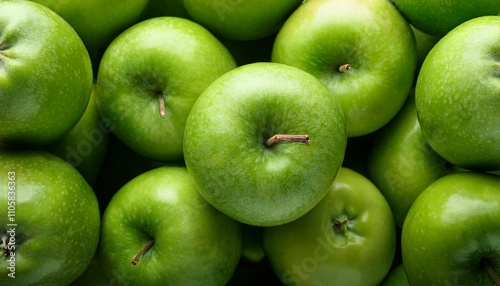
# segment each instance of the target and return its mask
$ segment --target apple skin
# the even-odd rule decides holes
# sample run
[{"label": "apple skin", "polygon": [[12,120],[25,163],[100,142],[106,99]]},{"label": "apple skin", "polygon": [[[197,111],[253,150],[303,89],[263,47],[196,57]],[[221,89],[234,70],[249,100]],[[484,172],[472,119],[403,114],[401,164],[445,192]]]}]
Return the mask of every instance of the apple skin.
[{"label": "apple skin", "polygon": [[64,1],[44,0],[31,0],[47,7],[54,11],[67,21],[74,29],[78,34],[89,50],[94,50],[100,48],[104,48],[119,34],[124,30],[136,23],[149,1],[147,0],[109,0],[105,1],[95,0]]},{"label": "apple skin", "polygon": [[398,266],[391,270],[384,280],[380,285],[381,286],[410,286],[408,279],[406,275],[405,269],[403,264],[399,264]]},{"label": "apple skin", "polygon": [[[113,280],[124,285],[223,285],[229,281],[238,263],[241,252],[241,241],[240,224],[217,211],[200,196],[186,168],[178,167],[161,167],[142,174],[132,180],[120,189],[111,200],[104,214],[99,253],[104,271],[109,280]],[[149,240],[154,240],[154,244],[142,256],[135,266],[130,261]]]},{"label": "apple skin", "polygon": [[217,0],[213,1],[199,0],[182,0],[186,10],[193,20],[207,28],[215,34],[219,36],[227,39],[244,41],[260,39],[270,35],[278,31],[290,14],[301,4],[303,0],[274,1],[264,0]]},{"label": "apple skin", "polygon": [[415,106],[414,93],[412,92],[408,98],[406,103],[396,117],[379,131],[378,131],[368,158],[368,176],[384,196],[391,207],[397,226],[402,227],[407,213],[414,201],[425,188],[439,178],[452,172],[454,167],[437,154],[426,141],[419,124]]},{"label": "apple skin", "polygon": [[87,108],[80,120],[74,128],[60,138],[48,145],[46,150],[65,160],[74,166],[86,180],[90,186],[94,185],[96,181],[103,163],[105,159],[109,142],[109,135],[113,129],[113,125],[109,120],[101,119],[97,109],[94,90],[93,90]]},{"label": "apple skin", "polygon": [[425,137],[432,148],[442,157],[453,164],[466,169],[490,171],[500,170],[500,153],[498,147],[500,143],[500,133],[498,129],[500,122],[500,86],[498,82],[500,78],[500,58],[498,54],[500,39],[500,16],[485,16],[467,21],[450,32],[439,41],[429,53],[422,66],[416,85],[416,105],[419,121]]},{"label": "apple skin", "polygon": [[464,22],[477,17],[489,15],[496,15],[500,14],[500,2],[497,0],[483,0],[479,1],[461,0],[448,1],[436,0],[422,0],[418,1],[408,0],[391,0],[410,23],[422,32],[439,37],[443,36],[457,26]]},{"label": "apple skin", "polygon": [[500,177],[492,174],[469,172],[462,172],[448,175],[439,179],[422,192],[410,209],[402,229],[402,254],[407,276],[411,285],[468,285],[494,285],[481,261],[486,260],[498,274],[500,271]]},{"label": "apple skin", "polygon": [[[271,265],[278,276],[285,285],[378,285],[389,271],[395,254],[396,238],[395,225],[390,208],[383,196],[371,182],[365,177],[356,172],[346,168],[342,168],[326,196],[308,213],[296,220],[284,225],[266,228],[264,232],[264,248]],[[344,222],[343,226],[337,226],[336,222]]]},{"label": "apple skin", "polygon": [[[202,196],[223,213],[241,222],[256,226],[269,226],[281,224],[294,220],[309,211],[327,192],[340,168],[346,147],[347,135],[344,116],[339,104],[320,81],[302,70],[281,64],[267,62],[245,65],[223,75],[207,88],[194,105],[187,121],[184,140],[184,154],[185,162]],[[310,145],[299,142],[277,143],[267,147],[264,141],[276,134],[309,135]]]},{"label": "apple skin", "polygon": [[[147,20],[135,25],[124,32],[112,42],[103,55],[98,73],[96,86],[97,104],[101,116],[110,119],[114,126],[113,133],[133,150],[146,158],[158,161],[174,161],[183,159],[182,146],[185,122],[193,104],[206,87],[223,74],[236,67],[234,60],[225,47],[203,27],[187,19],[171,17],[161,17]],[[165,118],[160,115],[160,94],[164,100],[165,110]]]},{"label": "apple skin", "polygon": [[[277,35],[272,54],[272,61],[286,64],[300,68],[319,78],[329,89],[334,97],[339,98],[346,117],[349,137],[365,135],[375,131],[384,125],[395,116],[404,103],[413,83],[417,56],[415,40],[409,25],[389,1],[383,0],[316,0],[305,2],[289,17]],[[340,73],[339,68],[347,63],[351,66],[349,70]]]},{"label": "apple skin", "polygon": [[[89,264],[96,251],[99,239],[100,227],[100,215],[97,200],[91,188],[82,176],[68,163],[56,156],[47,152],[40,151],[1,149],[0,154],[0,184],[6,187],[0,188],[0,202],[4,207],[0,211],[0,236],[4,235],[6,230],[10,229],[7,211],[9,186],[15,186],[15,233],[17,246],[15,250],[16,263],[15,268],[15,280],[8,276],[10,265],[6,258],[0,260],[0,285],[67,285],[81,275]],[[15,172],[15,178],[11,181],[9,172]]]},{"label": "apple skin", "polygon": [[92,71],[90,58],[84,45],[71,26],[55,13],[40,4],[28,1],[0,1],[0,61],[1,65],[0,82],[0,127],[0,145],[31,146],[40,146],[48,144],[67,132],[75,126],[84,112],[88,103],[92,87]]}]

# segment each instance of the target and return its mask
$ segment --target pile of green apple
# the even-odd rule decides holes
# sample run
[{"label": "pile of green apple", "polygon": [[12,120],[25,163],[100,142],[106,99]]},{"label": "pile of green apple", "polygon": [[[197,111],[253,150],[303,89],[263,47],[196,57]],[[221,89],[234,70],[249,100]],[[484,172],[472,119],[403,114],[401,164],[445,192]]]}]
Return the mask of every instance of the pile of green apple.
[{"label": "pile of green apple", "polygon": [[496,0],[469,1],[407,0],[111,0],[107,1],[1,0],[0,7],[0,241],[4,257],[0,258],[0,285],[500,285],[500,2]]}]

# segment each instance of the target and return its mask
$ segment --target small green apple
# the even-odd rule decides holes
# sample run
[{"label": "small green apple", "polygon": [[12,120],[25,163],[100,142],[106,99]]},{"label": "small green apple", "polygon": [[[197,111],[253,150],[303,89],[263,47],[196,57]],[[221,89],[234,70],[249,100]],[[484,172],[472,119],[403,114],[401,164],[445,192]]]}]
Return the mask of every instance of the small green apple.
[{"label": "small green apple", "polygon": [[78,34],[89,50],[94,50],[100,48],[104,48],[119,34],[124,30],[136,23],[149,1],[147,0],[108,0],[104,1],[98,0],[63,1],[47,0],[30,0],[39,3],[54,11],[67,21],[74,29]]},{"label": "small green apple", "polygon": [[241,224],[242,246],[242,258],[246,261],[252,263],[258,263],[262,262],[265,257],[265,253],[263,247],[263,234],[264,228],[262,227],[254,226],[245,224]]},{"label": "small green apple", "polygon": [[90,186],[74,167],[55,155],[41,151],[2,149],[0,153],[0,229],[1,247],[5,256],[0,261],[0,285],[67,285],[76,279],[85,271],[96,251],[99,239],[100,227],[100,214],[97,200]]},{"label": "small green apple", "polygon": [[141,19],[144,20],[156,17],[168,16],[172,16],[184,18],[189,19],[190,17],[183,5],[182,0],[149,0],[147,6],[141,15]]},{"label": "small green apple", "polygon": [[424,136],[432,148],[442,157],[453,164],[466,169],[485,170],[500,170],[500,154],[499,150],[500,142],[500,83],[500,16],[484,16],[467,21],[451,31],[439,41],[429,53],[423,64],[417,80],[416,89],[416,107],[419,120]]},{"label": "small green apple", "polygon": [[416,44],[410,26],[390,2],[386,0],[310,0],[301,5],[287,20],[277,35],[272,54],[272,61],[286,64],[300,68],[319,78],[329,89],[334,97],[339,98],[346,117],[349,136],[360,136],[373,132],[387,123],[400,110],[413,84],[416,64]]},{"label": "small green apple", "polygon": [[425,188],[439,178],[453,171],[452,166],[432,149],[426,141],[419,124],[415,106],[414,95],[412,91],[403,108],[393,120],[377,133],[368,158],[368,176],[378,188],[387,200],[392,210],[397,226],[401,227],[410,208],[414,201]]},{"label": "small green apple", "polygon": [[142,174],[130,181],[117,192],[107,207],[102,220],[102,230],[99,253],[104,271],[110,281],[115,281],[122,285],[223,285],[229,281],[238,263],[241,252],[241,241],[240,224],[216,210],[200,196],[186,168],[178,167],[161,167]]},{"label": "small green apple", "polygon": [[102,117],[111,120],[114,126],[113,133],[134,151],[147,158],[159,161],[168,161],[179,160],[183,158],[182,146],[185,122],[193,104],[206,87],[220,76],[236,66],[233,58],[224,46],[209,32],[201,26],[189,20],[175,17],[158,17],[141,22],[128,29],[115,39],[106,50],[102,58],[98,73],[96,86],[97,106]]},{"label": "small green apple", "polygon": [[380,285],[381,286],[410,286],[406,273],[405,269],[403,264],[399,264],[398,266],[391,270],[384,280]]},{"label": "small green apple", "polygon": [[421,193],[410,209],[403,226],[402,235],[402,254],[407,276],[411,285],[499,285],[500,263],[500,177],[495,175],[477,172],[461,172],[445,176],[437,180]]},{"label": "small green apple", "polygon": [[293,11],[301,4],[303,0],[272,1],[266,0],[216,0],[212,1],[200,0],[182,0],[185,8],[192,19],[207,28],[215,34],[228,39],[237,40],[254,40],[266,37],[278,31],[281,26]]},{"label": "small green apple", "polygon": [[500,2],[497,0],[482,0],[478,1],[464,0],[442,1],[444,0],[421,0],[417,1],[411,0],[392,0],[395,5],[408,20],[413,25],[418,29],[425,33],[439,37],[443,36],[457,26],[466,21],[477,17],[489,15],[500,15]]},{"label": "small green apple", "polygon": [[271,265],[278,276],[285,285],[378,285],[384,278],[389,271],[395,254],[396,238],[395,225],[390,208],[385,199],[375,186],[365,177],[356,172],[346,168],[342,168],[326,196],[307,214],[288,224],[266,228],[264,232],[264,248]]},{"label": "small green apple", "polygon": [[0,1],[0,8],[0,145],[45,145],[57,139],[75,126],[85,111],[92,90],[92,71],[90,58],[81,40],[70,25],[54,12],[42,5],[28,1]]},{"label": "small green apple", "polygon": [[189,115],[184,136],[184,150],[185,162],[202,196],[219,210],[238,221],[255,226],[268,226],[286,223],[303,215],[319,202],[328,191],[341,165],[346,146],[347,136],[344,116],[338,102],[318,79],[299,69],[282,64],[265,62],[245,65],[223,75],[208,87],[198,99]]}]

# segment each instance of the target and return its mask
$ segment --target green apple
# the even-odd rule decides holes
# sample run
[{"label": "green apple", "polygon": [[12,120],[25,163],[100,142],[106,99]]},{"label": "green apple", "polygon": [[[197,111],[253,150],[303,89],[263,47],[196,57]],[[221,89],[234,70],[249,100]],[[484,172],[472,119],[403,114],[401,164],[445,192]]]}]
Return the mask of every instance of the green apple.
[{"label": "green apple", "polygon": [[413,26],[425,33],[439,37],[443,36],[457,26],[466,21],[477,17],[489,15],[500,15],[500,2],[497,0],[482,0],[478,1],[464,0],[445,1],[439,0],[421,0],[417,1],[411,0],[391,0],[395,5]]},{"label": "green apple", "polygon": [[500,177],[492,174],[469,172],[462,172],[448,175],[439,179],[428,187],[416,200],[412,206],[404,223],[402,233],[402,254],[407,276],[411,285],[500,285],[500,229]]},{"label": "green apple", "polygon": [[268,36],[278,31],[281,26],[293,11],[301,4],[303,0],[272,1],[266,0],[216,0],[212,1],[200,0],[182,0],[185,8],[192,19],[207,28],[215,34],[228,39],[237,40],[254,40]]},{"label": "green apple", "polygon": [[419,124],[415,106],[414,93],[412,92],[403,108],[393,120],[378,132],[368,158],[368,176],[386,198],[392,210],[397,226],[401,227],[410,208],[414,201],[425,188],[439,178],[453,171],[452,166],[432,149],[426,141]]},{"label": "green apple", "polygon": [[271,35],[260,39],[248,41],[228,40],[230,39],[220,38],[221,41],[224,45],[230,52],[233,56],[238,66],[259,62],[270,62],[274,42],[276,34]]},{"label": "green apple", "polygon": [[499,150],[500,140],[500,102],[500,16],[484,16],[467,21],[450,32],[439,41],[430,52],[423,63],[416,85],[416,106],[419,120],[424,136],[432,148],[441,156],[453,164],[466,169],[487,170],[500,170],[500,154]]},{"label": "green apple", "polygon": [[417,53],[417,65],[414,79],[414,85],[418,77],[418,74],[423,63],[425,59],[430,51],[440,39],[440,37],[433,36],[423,32],[414,27],[410,25],[414,34],[416,43]]},{"label": "green apple", "polygon": [[184,18],[190,18],[190,17],[183,5],[182,0],[149,0],[147,6],[141,15],[141,19],[144,20],[151,18],[157,17],[168,16],[172,16]]},{"label": "green apple", "polygon": [[398,266],[391,270],[380,285],[381,286],[410,286],[408,279],[406,275],[405,269],[403,264],[399,264]]},{"label": "green apple", "polygon": [[94,88],[85,112],[76,126],[62,137],[53,142],[46,147],[48,151],[60,157],[73,165],[83,176],[92,187],[95,183],[98,175],[105,158],[108,146],[109,138],[109,134],[113,128],[112,122],[105,119],[101,119],[96,106]]},{"label": "green apple", "polygon": [[75,126],[85,111],[92,90],[92,71],[90,58],[84,45],[71,26],[55,13],[44,6],[30,1],[0,1],[0,119],[0,145],[45,145],[60,137]]},{"label": "green apple", "polygon": [[241,236],[239,223],[222,214],[205,201],[199,194],[186,168],[178,167],[160,167],[142,174],[130,181],[117,192],[106,209],[102,221],[102,230],[99,253],[104,271],[110,281],[116,281],[120,285],[223,285],[229,281],[239,261],[241,250]]},{"label": "green apple", "polygon": [[120,33],[137,22],[143,11],[148,4],[149,0],[109,0],[105,1],[95,0],[66,1],[48,0],[30,0],[46,6],[54,11],[67,21],[79,35],[89,50],[104,48]]},{"label": "green apple", "polygon": [[246,261],[252,263],[259,263],[263,261],[265,257],[265,253],[263,247],[263,234],[264,228],[245,224],[241,224],[242,246],[242,258]]},{"label": "green apple", "polygon": [[245,65],[223,75],[208,87],[198,99],[189,115],[184,136],[184,154],[185,162],[202,196],[223,213],[243,223],[258,226],[270,226],[286,223],[298,218],[314,207],[328,191],[341,165],[346,146],[347,136],[344,116],[338,102],[318,79],[299,69],[281,64],[265,62]]},{"label": "green apple", "polygon": [[113,285],[113,281],[108,281],[102,269],[99,256],[96,254],[94,256],[86,270],[74,281],[69,286],[106,286]]},{"label": "green apple", "polygon": [[1,149],[0,154],[0,211],[0,241],[4,256],[0,261],[0,285],[67,285],[81,275],[90,263],[97,248],[100,230],[100,215],[97,200],[91,188],[82,176],[71,165],[60,158],[47,152],[39,151]]},{"label": "green apple", "polygon": [[382,195],[372,183],[365,177],[356,172],[346,168],[342,168],[326,196],[308,213],[296,220],[284,225],[266,228],[264,232],[264,248],[274,271],[285,285],[378,285],[390,270],[395,253],[396,237],[395,226],[390,207]]},{"label": "green apple", "polygon": [[147,158],[159,161],[169,161],[183,159],[182,145],[185,123],[192,106],[198,97],[214,80],[236,66],[233,58],[224,46],[206,29],[190,20],[172,17],[161,17],[147,20],[137,24],[127,30],[114,40],[106,50],[100,64],[96,85],[97,105],[101,116],[110,120],[114,126],[113,133],[130,147],[134,151]]},{"label": "green apple", "polygon": [[288,19],[277,35],[272,54],[272,61],[287,64],[303,69],[320,79],[329,89],[334,97],[339,98],[347,120],[348,133],[350,137],[364,135],[375,131],[387,123],[401,108],[413,84],[417,56],[415,40],[410,26],[390,2],[386,0],[310,0],[301,5]]}]

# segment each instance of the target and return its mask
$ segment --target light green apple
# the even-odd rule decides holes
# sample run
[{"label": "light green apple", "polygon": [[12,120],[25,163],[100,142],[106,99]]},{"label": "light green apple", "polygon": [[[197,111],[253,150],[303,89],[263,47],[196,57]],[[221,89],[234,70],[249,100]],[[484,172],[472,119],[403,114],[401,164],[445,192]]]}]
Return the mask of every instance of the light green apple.
[{"label": "light green apple", "polygon": [[415,40],[410,26],[390,2],[386,0],[310,0],[301,5],[288,19],[277,35],[272,54],[272,61],[286,64],[300,68],[319,78],[328,88],[333,96],[339,99],[347,119],[349,137],[365,135],[375,131],[392,119],[403,105],[413,83],[417,56]]},{"label": "light green apple", "polygon": [[328,191],[341,165],[346,146],[347,136],[344,116],[339,103],[319,80],[302,70],[282,64],[265,62],[246,65],[229,72],[219,78],[204,91],[193,107],[187,121],[184,138],[184,160],[202,196],[219,210],[238,221],[255,226],[270,226],[286,223],[298,218],[314,207]]},{"label": "light green apple", "polygon": [[96,251],[99,239],[100,227],[100,214],[96,197],[89,185],[73,166],[56,156],[47,152],[13,149],[1,149],[0,154],[0,212],[0,247],[3,256],[0,260],[0,285],[67,285],[76,279],[85,271]]},{"label": "light green apple", "polygon": [[500,75],[500,16],[484,16],[467,21],[450,32],[439,41],[430,52],[423,63],[416,85],[416,107],[419,120],[424,136],[432,148],[442,157],[453,164],[466,169],[485,170],[500,170],[500,154],[499,150],[500,142]]},{"label": "light green apple", "polygon": [[96,86],[97,106],[102,117],[110,120],[114,126],[113,133],[133,150],[146,158],[158,161],[182,160],[183,156],[182,146],[185,123],[192,106],[199,96],[214,80],[236,66],[233,58],[226,48],[209,32],[201,26],[189,20],[175,17],[160,17],[144,21],[131,27],[114,40],[106,50],[102,58],[98,73]]},{"label": "light green apple", "polygon": [[403,108],[393,120],[377,133],[368,158],[368,176],[374,183],[385,197],[391,207],[397,226],[401,227],[410,208],[414,201],[425,188],[439,178],[453,171],[453,166],[437,154],[426,141],[419,124],[415,106],[414,93],[412,92]]},{"label": "light green apple", "polygon": [[391,0],[395,5],[413,26],[425,33],[439,37],[443,36],[457,26],[466,21],[477,17],[489,15],[500,15],[500,2],[497,0],[481,0],[477,1],[463,0],[446,1],[440,0],[421,0],[417,1],[411,0]]},{"label": "light green apple", "polygon": [[240,224],[217,211],[200,196],[186,168],[178,167],[161,167],[142,174],[130,181],[117,192],[108,206],[103,216],[99,254],[104,271],[109,280],[122,285],[225,285],[231,278],[240,258],[241,250],[241,241]]},{"label": "light green apple", "polygon": [[448,175],[437,180],[421,193],[412,206],[404,223],[402,233],[402,250],[403,262],[410,285],[499,285],[500,259],[500,176],[476,172],[461,172]]},{"label": "light green apple", "polygon": [[31,0],[30,1],[37,2],[53,10],[68,22],[78,34],[89,50],[94,50],[100,48],[104,48],[117,36],[124,30],[137,22],[140,16],[148,4],[149,0],[108,0],[104,1],[98,0],[81,0],[77,1],[63,0]]},{"label": "light green apple", "polygon": [[303,0],[272,1],[266,0],[215,0],[211,1],[201,0],[182,0],[185,8],[193,20],[207,28],[215,34],[228,39],[237,40],[254,40],[266,37],[278,31],[281,26],[293,11],[301,4]]},{"label": "light green apple", "polygon": [[319,285],[323,286],[332,285],[378,285],[384,278],[389,271],[395,254],[396,240],[395,225],[390,208],[385,199],[375,186],[365,177],[356,172],[346,168],[342,168],[331,187],[328,194],[308,213],[296,220],[284,225],[266,228],[264,232],[264,248],[272,267],[278,276],[285,285]]},{"label": "light green apple", "polygon": [[92,71],[90,58],[81,40],[70,25],[59,16],[44,6],[30,1],[0,1],[0,145],[33,146],[45,145],[55,140],[73,128],[82,116],[88,103],[92,87]]}]

